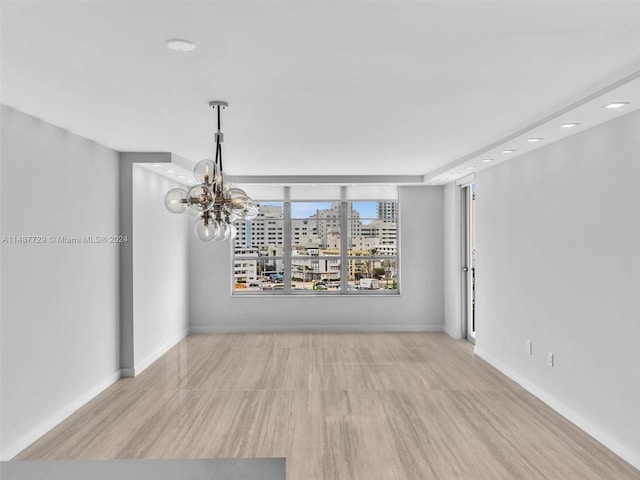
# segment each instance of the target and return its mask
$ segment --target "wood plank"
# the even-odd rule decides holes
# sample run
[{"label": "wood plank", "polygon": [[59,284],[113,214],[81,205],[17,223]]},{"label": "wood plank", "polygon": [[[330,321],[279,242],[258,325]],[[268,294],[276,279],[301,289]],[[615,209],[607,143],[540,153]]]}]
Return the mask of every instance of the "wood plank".
[{"label": "wood plank", "polygon": [[189,336],[135,379],[122,379],[20,454],[17,459],[220,458],[287,457],[287,478],[295,480],[484,479],[640,479],[639,472],[475,355],[470,344],[439,333],[267,333],[263,334],[199,334]]}]

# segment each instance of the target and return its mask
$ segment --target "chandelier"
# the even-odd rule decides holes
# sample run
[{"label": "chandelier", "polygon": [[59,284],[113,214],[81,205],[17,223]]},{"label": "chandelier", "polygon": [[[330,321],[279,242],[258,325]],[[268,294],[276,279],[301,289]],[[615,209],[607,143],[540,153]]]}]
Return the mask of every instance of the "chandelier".
[{"label": "chandelier", "polygon": [[200,184],[193,186],[187,190],[183,188],[176,188],[169,190],[165,196],[164,202],[166,207],[170,212],[178,214],[186,212],[193,216],[198,217],[194,225],[194,232],[200,240],[207,242],[214,240],[218,241],[231,240],[236,236],[237,230],[233,222],[237,220],[250,220],[256,217],[259,212],[257,204],[250,199],[244,190],[227,181],[226,177],[223,172],[222,159],[222,149],[223,135],[220,128],[220,110],[228,107],[228,103],[223,101],[211,101],[208,105],[217,111],[217,132],[215,132],[215,160],[206,159],[199,162],[194,169],[194,176]]}]

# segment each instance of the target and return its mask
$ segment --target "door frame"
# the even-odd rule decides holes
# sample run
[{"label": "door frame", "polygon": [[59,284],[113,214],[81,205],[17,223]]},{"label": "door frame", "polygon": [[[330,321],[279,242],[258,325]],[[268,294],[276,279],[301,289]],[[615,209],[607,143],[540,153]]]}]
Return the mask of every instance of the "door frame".
[{"label": "door frame", "polygon": [[477,327],[475,320],[477,317],[475,310],[474,287],[475,266],[473,264],[473,217],[474,181],[472,178],[470,181],[460,184],[461,206],[461,287],[462,294],[461,297],[462,303],[461,307],[462,319],[462,337],[475,344]]}]

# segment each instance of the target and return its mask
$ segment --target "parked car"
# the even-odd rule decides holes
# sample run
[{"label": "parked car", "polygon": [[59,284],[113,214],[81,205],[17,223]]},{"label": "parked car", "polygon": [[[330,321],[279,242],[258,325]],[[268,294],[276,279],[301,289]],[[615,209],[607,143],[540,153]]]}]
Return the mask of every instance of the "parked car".
[{"label": "parked car", "polygon": [[362,290],[376,290],[380,289],[379,279],[369,278],[361,278],[359,281],[359,286],[358,288]]}]

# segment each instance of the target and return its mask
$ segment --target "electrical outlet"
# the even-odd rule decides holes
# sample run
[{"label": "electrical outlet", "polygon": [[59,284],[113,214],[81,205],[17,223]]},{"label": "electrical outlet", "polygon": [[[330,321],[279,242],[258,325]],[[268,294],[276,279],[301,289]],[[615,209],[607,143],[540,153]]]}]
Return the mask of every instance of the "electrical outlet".
[{"label": "electrical outlet", "polygon": [[527,340],[526,343],[527,349],[527,353],[530,355],[532,355],[532,342],[531,340]]},{"label": "electrical outlet", "polygon": [[548,355],[548,365],[549,367],[553,367],[554,365],[554,357],[553,353],[549,352]]},{"label": "electrical outlet", "polygon": [[241,311],[242,315],[248,315],[248,307],[245,305],[241,307]]}]

